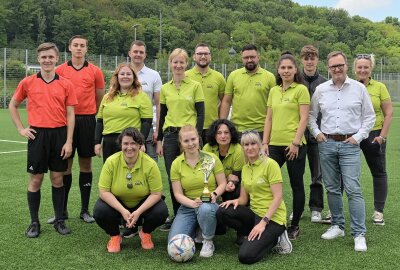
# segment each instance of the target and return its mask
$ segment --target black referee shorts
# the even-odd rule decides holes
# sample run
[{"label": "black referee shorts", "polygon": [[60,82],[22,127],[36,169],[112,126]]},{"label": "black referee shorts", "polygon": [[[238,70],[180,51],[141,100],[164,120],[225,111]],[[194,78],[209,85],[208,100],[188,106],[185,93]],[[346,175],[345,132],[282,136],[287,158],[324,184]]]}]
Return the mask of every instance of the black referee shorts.
[{"label": "black referee shorts", "polygon": [[95,115],[75,115],[75,125],[73,139],[73,150],[70,158],[74,158],[76,149],[79,157],[89,158],[95,156],[94,147],[94,141],[96,121]]}]

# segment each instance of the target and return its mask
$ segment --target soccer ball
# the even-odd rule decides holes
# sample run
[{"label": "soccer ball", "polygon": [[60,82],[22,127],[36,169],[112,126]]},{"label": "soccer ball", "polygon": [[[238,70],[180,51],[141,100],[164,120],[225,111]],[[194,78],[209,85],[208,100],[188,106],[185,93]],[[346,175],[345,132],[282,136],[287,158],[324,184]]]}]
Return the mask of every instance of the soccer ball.
[{"label": "soccer ball", "polygon": [[195,252],[195,244],[192,238],[189,236],[185,234],[179,234],[177,235],[176,235],[169,241],[167,249],[168,249],[168,253],[171,259],[176,262],[185,262],[191,260]]}]

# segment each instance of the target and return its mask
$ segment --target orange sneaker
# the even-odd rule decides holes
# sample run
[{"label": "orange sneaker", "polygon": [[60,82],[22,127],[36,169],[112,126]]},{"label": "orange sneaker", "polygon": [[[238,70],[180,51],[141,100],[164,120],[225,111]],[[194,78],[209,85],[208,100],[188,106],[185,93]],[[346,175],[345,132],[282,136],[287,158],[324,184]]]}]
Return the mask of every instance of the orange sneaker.
[{"label": "orange sneaker", "polygon": [[119,253],[120,251],[120,246],[122,239],[120,235],[116,235],[118,236],[112,236],[107,245],[107,249],[109,253]]},{"label": "orange sneaker", "polygon": [[139,235],[141,239],[141,245],[143,249],[149,250],[154,248],[154,243],[152,241],[151,234],[147,233],[144,233],[143,230],[140,230]]}]

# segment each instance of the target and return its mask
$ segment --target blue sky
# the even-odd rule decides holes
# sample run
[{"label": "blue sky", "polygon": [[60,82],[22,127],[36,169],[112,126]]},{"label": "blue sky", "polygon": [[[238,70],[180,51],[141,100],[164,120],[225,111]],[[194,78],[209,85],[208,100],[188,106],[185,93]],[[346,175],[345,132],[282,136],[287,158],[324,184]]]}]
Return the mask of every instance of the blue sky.
[{"label": "blue sky", "polygon": [[325,7],[342,8],[348,11],[351,16],[357,15],[368,18],[372,21],[377,22],[383,21],[388,16],[400,18],[400,1],[398,0],[291,0],[302,5],[310,5],[314,6]]}]

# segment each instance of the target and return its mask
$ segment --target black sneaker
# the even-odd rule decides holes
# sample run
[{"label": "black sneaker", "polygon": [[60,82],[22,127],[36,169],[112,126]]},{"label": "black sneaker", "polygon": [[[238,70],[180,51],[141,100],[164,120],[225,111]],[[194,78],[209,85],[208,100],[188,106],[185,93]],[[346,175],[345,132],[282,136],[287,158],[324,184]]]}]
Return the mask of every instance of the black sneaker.
[{"label": "black sneaker", "polygon": [[236,245],[241,246],[243,243],[247,238],[247,237],[238,233],[237,232],[237,236],[235,242]]},{"label": "black sneaker", "polygon": [[165,222],[159,229],[161,231],[163,231],[168,232],[170,229],[173,222],[174,218],[170,218],[168,217]]},{"label": "black sneaker", "polygon": [[64,220],[59,220],[55,221],[53,225],[56,231],[62,235],[66,235],[71,233],[71,231],[66,225]]},{"label": "black sneaker", "polygon": [[122,234],[123,237],[126,238],[131,238],[137,235],[138,235],[138,227],[134,227],[130,228],[125,227],[125,229]]},{"label": "black sneaker", "polygon": [[[46,223],[49,224],[54,224],[54,223],[56,219],[54,215],[53,217],[49,218]],[[62,218],[63,220],[67,220],[68,218],[68,212],[64,212]]]},{"label": "black sneaker", "polygon": [[300,233],[300,229],[299,226],[295,226],[291,225],[292,226],[289,226],[287,230],[288,236],[290,240],[296,240]]},{"label": "black sneaker", "polygon": [[29,238],[37,238],[39,236],[40,232],[40,224],[37,222],[32,222],[28,227],[25,234]]},{"label": "black sneaker", "polygon": [[87,223],[91,223],[95,222],[95,219],[90,214],[88,211],[83,211],[85,212],[81,212],[80,217],[80,219],[84,220],[83,221]]}]

